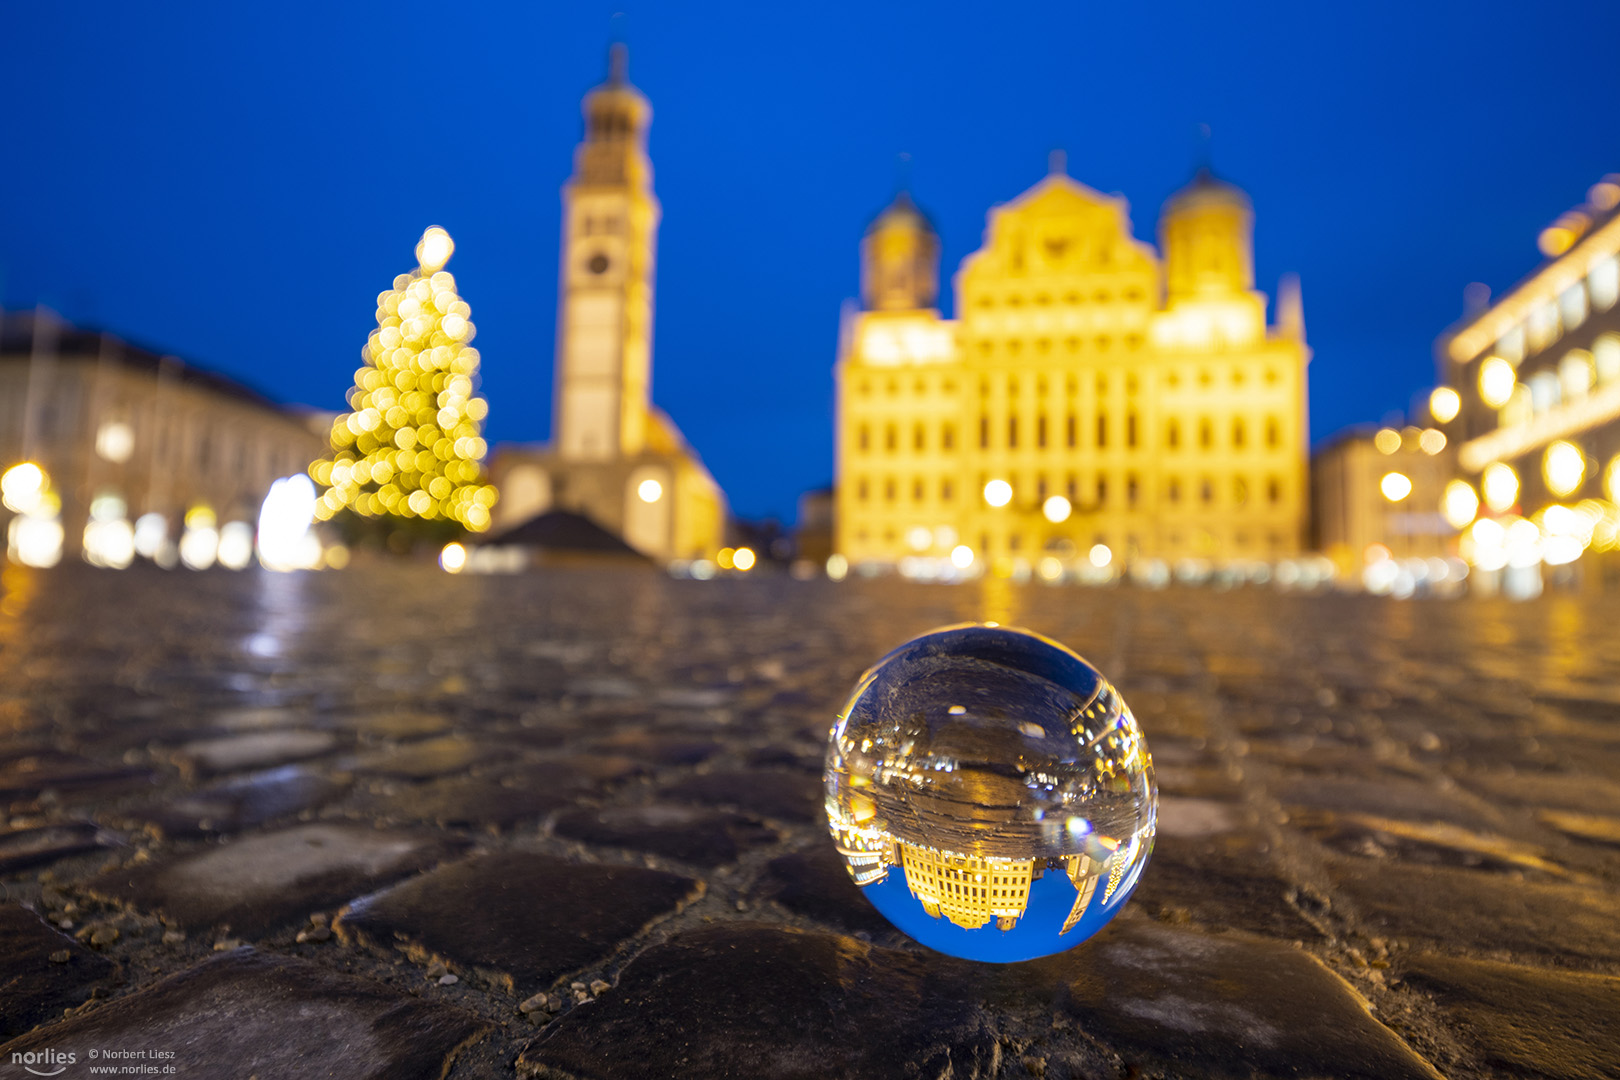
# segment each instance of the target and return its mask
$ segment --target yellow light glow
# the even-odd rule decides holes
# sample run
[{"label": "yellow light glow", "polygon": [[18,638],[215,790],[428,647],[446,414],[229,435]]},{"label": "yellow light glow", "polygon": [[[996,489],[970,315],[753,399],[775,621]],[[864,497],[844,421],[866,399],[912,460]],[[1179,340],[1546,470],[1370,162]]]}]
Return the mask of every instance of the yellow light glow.
[{"label": "yellow light glow", "polygon": [[1419,438],[1419,447],[1426,453],[1430,455],[1436,455],[1443,451],[1447,443],[1447,439],[1443,432],[1434,428],[1428,428],[1423,431]]},{"label": "yellow light glow", "polygon": [[1105,544],[1100,543],[1093,546],[1088,553],[1089,562],[1095,567],[1100,569],[1108,566],[1112,560],[1112,550]]},{"label": "yellow light glow", "polygon": [[1505,360],[1496,356],[1490,356],[1482,363],[1479,372],[1479,392],[1484,403],[1493,408],[1500,408],[1511,399],[1516,382],[1516,375],[1512,366]]},{"label": "yellow light glow", "polygon": [[5,507],[21,514],[31,513],[38,507],[49,484],[48,476],[42,467],[32,462],[23,462],[8,469],[0,478],[0,497]]},{"label": "yellow light glow", "polygon": [[637,490],[638,497],[645,503],[655,503],[662,497],[663,491],[662,483],[655,479],[646,479],[639,484]]},{"label": "yellow light glow", "polygon": [[1549,445],[1543,458],[1543,475],[1549,489],[1554,494],[1561,497],[1573,493],[1581,486],[1585,472],[1585,461],[1583,452],[1572,443],[1560,440]]},{"label": "yellow light glow", "polygon": [[426,230],[417,246],[416,253],[422,270],[430,274],[442,268],[453,254],[455,245],[448,233],[442,227],[434,226]]},{"label": "yellow light glow", "polygon": [[454,541],[445,545],[441,551],[439,562],[442,568],[449,573],[460,573],[466,565],[467,555],[466,548],[461,544]]},{"label": "yellow light glow", "polygon": [[1061,561],[1055,557],[1049,555],[1041,558],[1037,566],[1037,572],[1045,581],[1057,581],[1062,575],[1063,569]]},{"label": "yellow light glow", "polygon": [[1441,502],[1441,512],[1446,521],[1454,528],[1460,530],[1468,526],[1476,517],[1479,505],[1479,498],[1472,485],[1462,480],[1451,480],[1444,490]]},{"label": "yellow light glow", "polygon": [[1603,490],[1608,500],[1612,503],[1620,504],[1620,454],[1618,454],[1609,461],[1603,476]]},{"label": "yellow light glow", "polygon": [[972,566],[975,558],[975,552],[968,545],[957,545],[951,552],[951,562],[956,568],[964,570]]},{"label": "yellow light glow", "polygon": [[1431,414],[1436,421],[1443,424],[1448,423],[1460,413],[1461,399],[1457,391],[1449,387],[1443,386],[1435,389],[1430,395],[1429,406]]},{"label": "yellow light glow", "polygon": [[1004,507],[1012,500],[1013,490],[1010,483],[1002,479],[993,479],[986,484],[983,490],[984,499],[992,507]]},{"label": "yellow light glow", "polygon": [[96,433],[96,451],[99,456],[113,463],[123,463],[128,461],[134,450],[134,432],[130,425],[121,421],[108,421],[101,424]]},{"label": "yellow light glow", "polygon": [[753,568],[756,564],[756,556],[752,549],[746,546],[736,549],[732,556],[732,564],[737,571],[746,572]]},{"label": "yellow light glow", "polygon": [[1055,524],[1063,522],[1071,516],[1072,506],[1070,502],[1064,495],[1053,495],[1046,499],[1043,505],[1043,514],[1048,521]]},{"label": "yellow light glow", "polygon": [[841,554],[835,553],[828,557],[826,564],[826,571],[828,578],[834,581],[840,581],[844,579],[848,572],[849,567],[847,558]]},{"label": "yellow light glow", "polygon": [[1391,502],[1400,502],[1410,495],[1412,488],[1411,480],[1402,473],[1392,471],[1384,475],[1380,483],[1380,489],[1384,497]]},{"label": "yellow light glow", "polygon": [[735,549],[728,547],[720,549],[716,557],[716,564],[722,569],[732,569],[734,565],[733,560],[735,553]]},{"label": "yellow light glow", "polygon": [[1520,486],[1518,476],[1511,466],[1500,462],[1493,462],[1484,469],[1481,479],[1481,491],[1486,506],[1495,513],[1502,513],[1512,508],[1517,500]]},{"label": "yellow light glow", "polygon": [[1401,449],[1402,441],[1400,433],[1394,429],[1386,427],[1378,431],[1374,437],[1375,448],[1380,452],[1386,455],[1393,455]]}]

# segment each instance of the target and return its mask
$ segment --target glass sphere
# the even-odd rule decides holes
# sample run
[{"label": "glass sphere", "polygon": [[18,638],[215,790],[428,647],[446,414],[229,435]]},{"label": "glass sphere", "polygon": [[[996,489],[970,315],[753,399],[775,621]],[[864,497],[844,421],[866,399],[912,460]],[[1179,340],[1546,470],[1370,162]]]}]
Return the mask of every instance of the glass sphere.
[{"label": "glass sphere", "polygon": [[890,922],[919,942],[945,953],[973,960],[1011,962],[1062,952],[1094,935],[1122,908],[1148,860],[1154,840],[1157,796],[1151,761],[1141,730],[1123,700],[1097,669],[1057,642],[1027,631],[990,625],[962,625],[925,633],[888,654],[861,678],[830,733],[825,777],[827,814],[833,839],[856,885]]}]

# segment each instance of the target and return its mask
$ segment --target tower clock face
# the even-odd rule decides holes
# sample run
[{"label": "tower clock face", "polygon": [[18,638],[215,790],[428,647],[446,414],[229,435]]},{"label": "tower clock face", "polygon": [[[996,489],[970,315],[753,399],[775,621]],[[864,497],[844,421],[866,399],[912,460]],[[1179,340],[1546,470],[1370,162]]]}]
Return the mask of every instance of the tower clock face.
[{"label": "tower clock face", "polygon": [[594,275],[599,275],[604,273],[609,268],[610,260],[605,254],[599,252],[590,256],[585,266],[589,272]]}]

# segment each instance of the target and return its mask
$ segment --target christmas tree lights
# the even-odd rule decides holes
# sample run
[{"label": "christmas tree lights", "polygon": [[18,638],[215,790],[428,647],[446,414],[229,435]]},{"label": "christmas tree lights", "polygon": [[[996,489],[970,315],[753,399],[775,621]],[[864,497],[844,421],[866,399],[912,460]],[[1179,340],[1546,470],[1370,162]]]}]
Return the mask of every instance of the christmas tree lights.
[{"label": "christmas tree lights", "polygon": [[488,403],[474,392],[480,354],[470,344],[475,332],[469,305],[456,294],[454,278],[442,269],[455,249],[447,231],[432,226],[417,245],[418,269],[395,278],[392,289],[378,294],[377,329],[371,333],[348,400],[352,409],[334,420],[330,438],[332,455],[309,466],[310,477],[324,489],[316,504],[316,520],[329,520],[346,509],[364,516],[453,521],[473,532],[486,531],[497,495],[481,466],[488,446],[480,434]]}]

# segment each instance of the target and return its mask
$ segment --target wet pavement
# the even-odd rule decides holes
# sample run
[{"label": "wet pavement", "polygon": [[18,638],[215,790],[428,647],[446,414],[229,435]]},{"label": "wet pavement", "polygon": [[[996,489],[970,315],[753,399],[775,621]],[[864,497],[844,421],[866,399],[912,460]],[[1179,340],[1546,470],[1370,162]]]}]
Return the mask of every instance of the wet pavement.
[{"label": "wet pavement", "polygon": [[[581,570],[512,577],[451,577],[428,567],[375,566],[324,574],[5,569],[0,599],[0,1041],[0,1077],[112,1064],[175,1076],[534,1077],[1606,1077],[1620,1068],[1620,619],[1603,596],[1551,595],[1529,604],[1237,591],[914,586],[894,581],[672,580],[650,572]],[[822,824],[820,775],[827,725],[862,670],[904,639],[942,624],[983,619],[1026,626],[1070,644],[1117,683],[1148,735],[1163,799],[1155,855],[1125,912],[1093,940],[1061,956],[1013,965],[977,965],[928,951],[888,927],[849,881]]]}]

